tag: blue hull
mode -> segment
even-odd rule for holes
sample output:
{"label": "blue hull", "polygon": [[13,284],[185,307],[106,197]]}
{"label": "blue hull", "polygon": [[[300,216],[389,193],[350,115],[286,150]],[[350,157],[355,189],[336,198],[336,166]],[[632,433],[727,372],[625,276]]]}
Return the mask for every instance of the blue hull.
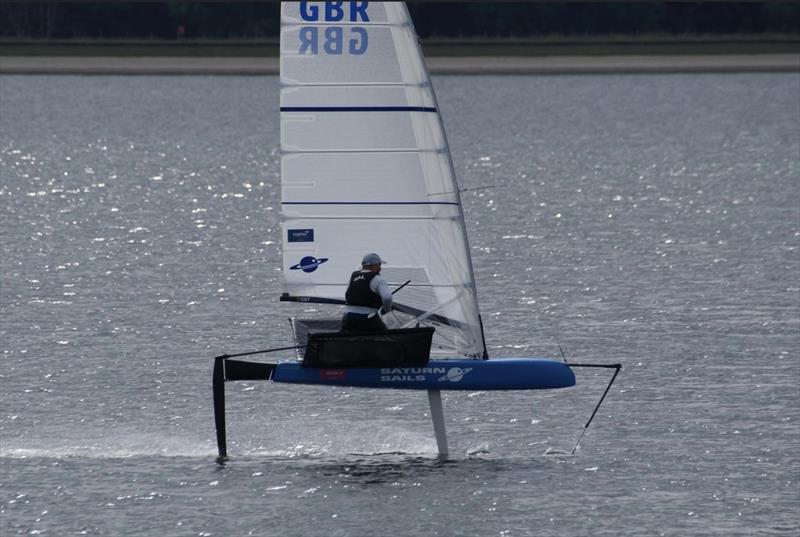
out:
{"label": "blue hull", "polygon": [[576,381],[572,368],[561,362],[543,359],[502,358],[487,360],[456,359],[432,360],[424,367],[404,367],[325,369],[306,368],[295,362],[279,363],[275,365],[272,377],[274,382],[347,386],[375,388],[436,390],[519,390],[552,389],[574,386]]}

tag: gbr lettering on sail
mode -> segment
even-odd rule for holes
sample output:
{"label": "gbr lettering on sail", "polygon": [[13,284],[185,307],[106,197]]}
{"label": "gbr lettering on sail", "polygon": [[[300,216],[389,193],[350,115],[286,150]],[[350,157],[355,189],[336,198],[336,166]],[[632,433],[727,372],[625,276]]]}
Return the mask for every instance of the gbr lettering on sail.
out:
{"label": "gbr lettering on sail", "polygon": [[363,27],[352,24],[369,21],[368,8],[369,1],[364,0],[352,0],[348,2],[338,1],[312,2],[301,1],[299,7],[300,18],[304,21],[312,23],[324,22],[329,23],[341,23],[342,26],[335,25],[317,26],[303,26],[299,32],[299,54],[317,55],[321,54],[338,55],[346,54],[355,55],[363,55],[368,49],[368,31]]}

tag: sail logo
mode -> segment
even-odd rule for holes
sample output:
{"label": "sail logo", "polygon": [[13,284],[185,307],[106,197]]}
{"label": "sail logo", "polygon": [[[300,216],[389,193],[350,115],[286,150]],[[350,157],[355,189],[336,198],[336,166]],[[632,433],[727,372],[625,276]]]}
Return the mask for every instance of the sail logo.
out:
{"label": "sail logo", "polygon": [[432,374],[440,375],[445,372],[445,368],[437,367],[432,368],[428,367],[404,367],[400,368],[381,368],[380,373],[380,382],[423,382],[427,380],[427,375]]}
{"label": "sail logo", "polygon": [[320,369],[320,380],[337,381],[342,381],[346,379],[346,370],[342,369]]}
{"label": "sail logo", "polygon": [[288,268],[291,270],[301,270],[306,273],[310,273],[316,271],[319,266],[328,261],[328,258],[317,258],[313,256],[304,256],[300,261],[300,262]]}
{"label": "sail logo", "polygon": [[461,381],[468,373],[472,371],[472,368],[451,367],[450,368],[438,367],[429,367],[415,368],[406,367],[402,368],[381,368],[380,373],[380,380],[383,382],[426,382],[428,375],[436,375],[438,382],[449,382],[456,383]]}
{"label": "sail logo", "polygon": [[314,242],[314,229],[288,229],[288,242]]}
{"label": "sail logo", "polygon": [[446,374],[437,379],[441,382],[445,381],[456,382],[460,382],[466,374],[470,372],[473,368],[467,368],[453,367],[448,370]]}
{"label": "sail logo", "polygon": [[[316,26],[305,26],[299,29],[299,54],[317,56],[321,52],[328,55],[362,55],[367,52],[369,35],[365,27],[355,26],[328,26],[323,29]],[[343,22],[348,23],[369,22],[369,17],[367,13],[368,1],[351,1],[346,3],[341,1],[325,1],[322,7],[311,2],[300,2],[299,11],[301,19],[308,22]]]}

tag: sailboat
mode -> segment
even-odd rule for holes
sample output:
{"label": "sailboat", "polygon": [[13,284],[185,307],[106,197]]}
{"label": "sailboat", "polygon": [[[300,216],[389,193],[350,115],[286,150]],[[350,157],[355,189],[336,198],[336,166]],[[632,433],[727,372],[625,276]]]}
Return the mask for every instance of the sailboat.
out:
{"label": "sailboat", "polygon": [[[478,297],[458,184],[435,94],[409,13],[403,2],[281,2],[280,80],[282,231],[284,302],[329,304],[332,312],[327,318],[291,319],[296,346],[216,356],[213,383],[219,458],[227,458],[225,423],[225,381],[262,380],[285,383],[416,390],[427,391],[439,456],[449,456],[441,390],[538,390],[568,388],[576,384],[573,367],[613,367],[619,373],[619,364],[568,364],[565,360],[489,357],[478,306]],[[344,297],[350,275],[366,252],[377,252],[388,261],[381,274],[395,288],[393,309],[383,317],[390,330],[379,334],[343,334],[338,331]],[[295,350],[294,357],[269,363],[240,360],[245,355]]]}

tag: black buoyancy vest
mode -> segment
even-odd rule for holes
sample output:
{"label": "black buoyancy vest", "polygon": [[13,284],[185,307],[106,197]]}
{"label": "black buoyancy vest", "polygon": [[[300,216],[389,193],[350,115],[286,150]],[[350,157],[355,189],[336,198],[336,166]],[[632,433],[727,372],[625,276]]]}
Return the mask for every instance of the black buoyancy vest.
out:
{"label": "black buoyancy vest", "polygon": [[370,283],[377,273],[368,271],[356,271],[351,275],[348,287],[345,295],[346,305],[362,306],[374,308],[380,308],[382,305],[381,297],[370,289]]}

